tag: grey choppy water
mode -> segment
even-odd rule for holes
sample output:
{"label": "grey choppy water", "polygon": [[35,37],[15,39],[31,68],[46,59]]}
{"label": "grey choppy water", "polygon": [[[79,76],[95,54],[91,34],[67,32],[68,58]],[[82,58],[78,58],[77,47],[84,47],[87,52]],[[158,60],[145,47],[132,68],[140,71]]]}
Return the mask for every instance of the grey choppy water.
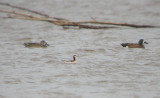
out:
{"label": "grey choppy water", "polygon": [[[0,86],[0,98],[159,98],[160,86],[160,48],[159,44],[160,40],[160,28],[148,29],[120,28],[115,29],[101,30],[75,29],[65,29],[48,23],[35,21],[8,19],[0,19]],[[160,22],[159,14],[160,4],[159,0],[99,0],[98,2],[95,0],[85,0],[87,1],[79,0],[78,1],[70,0],[66,1],[62,0],[44,0],[46,1],[38,0],[30,1],[23,0],[19,1],[15,0],[6,0],[6,2],[44,12],[55,16],[76,20],[89,20],[91,15],[97,19],[119,22],[126,22],[143,24],[160,25],[159,20]],[[143,49],[129,49],[119,46],[123,42],[136,42],[141,38],[143,38],[150,43]],[[45,39],[50,45],[50,47],[44,49],[38,48],[25,48],[22,43],[29,42],[38,42]],[[74,54],[78,55],[78,64],[64,64],[63,60],[71,59]],[[0,6],[0,8],[5,8],[7,7]],[[2,13],[0,16],[4,16]]]}

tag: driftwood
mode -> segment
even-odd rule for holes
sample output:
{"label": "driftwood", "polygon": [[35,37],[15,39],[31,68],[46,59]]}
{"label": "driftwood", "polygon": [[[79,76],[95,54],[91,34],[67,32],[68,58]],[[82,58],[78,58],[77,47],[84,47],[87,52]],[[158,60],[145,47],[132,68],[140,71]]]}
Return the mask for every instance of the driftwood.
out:
{"label": "driftwood", "polygon": [[[67,20],[69,19],[60,18],[52,16],[50,16],[46,14],[39,12],[28,9],[21,7],[16,6],[6,3],[0,2],[0,5],[2,5],[18,9],[22,10],[35,14],[40,15],[41,17],[30,15],[14,11],[4,10],[5,9],[0,9],[0,12],[11,14],[13,15],[11,16],[1,17],[4,18],[11,18],[22,19],[33,20],[40,21],[44,21],[52,23],[56,25],[63,26],[63,27],[66,26],[70,26],[82,28],[93,29],[104,29],[113,28],[117,28],[117,26],[126,26],[136,28],[153,28],[158,26],[146,25],[140,25],[132,24],[124,23],[120,23],[106,22],[98,21],[95,19],[91,17],[92,19],[92,21],[82,21],[78,22]],[[111,25],[113,26],[108,26]]]}

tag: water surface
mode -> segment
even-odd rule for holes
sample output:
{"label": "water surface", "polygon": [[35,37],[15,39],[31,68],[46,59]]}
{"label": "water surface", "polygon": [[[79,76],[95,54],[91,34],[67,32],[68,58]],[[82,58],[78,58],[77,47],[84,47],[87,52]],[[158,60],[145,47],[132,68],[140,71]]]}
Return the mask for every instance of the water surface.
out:
{"label": "water surface", "polygon": [[[0,93],[0,98],[159,98],[160,86],[160,48],[159,44],[160,40],[160,28],[150,28],[140,29],[125,27],[101,30],[81,29],[64,29],[61,27],[45,22],[24,20],[12,19],[4,19],[0,18]],[[5,2],[39,11],[53,16],[60,17],[76,21],[80,21],[91,20],[90,16],[94,17],[95,19],[103,21],[123,22],[139,24],[160,25],[160,4],[159,0],[98,0],[85,0],[87,1],[79,0],[44,0],[23,0],[19,1],[15,0],[5,0]],[[141,37],[149,43],[145,49],[133,49],[125,48],[120,45],[123,42],[137,42]],[[39,42],[44,39],[50,46],[47,48],[28,48],[24,47],[23,43],[30,42]],[[62,60],[71,60],[73,55],[78,55],[78,64],[64,64]],[[0,5],[0,9],[7,9],[14,10]],[[0,16],[5,16],[5,14],[1,14]]]}

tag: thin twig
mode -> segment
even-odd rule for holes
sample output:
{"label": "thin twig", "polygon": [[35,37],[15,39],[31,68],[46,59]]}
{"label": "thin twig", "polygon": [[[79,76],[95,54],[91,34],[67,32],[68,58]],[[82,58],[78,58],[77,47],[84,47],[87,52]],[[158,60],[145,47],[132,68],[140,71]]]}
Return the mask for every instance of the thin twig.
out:
{"label": "thin twig", "polygon": [[50,16],[46,14],[36,11],[25,8],[16,6],[14,5],[10,5],[12,4],[0,2],[0,5],[3,5],[8,6],[14,8],[20,9],[23,10],[36,14],[43,16],[47,18],[53,18],[57,20],[66,20],[67,22],[67,19],[61,18]]}
{"label": "thin twig", "polygon": [[24,16],[29,17],[35,17],[30,15],[29,15],[17,12],[13,11],[11,11],[0,9],[0,12],[8,13],[13,14]]}

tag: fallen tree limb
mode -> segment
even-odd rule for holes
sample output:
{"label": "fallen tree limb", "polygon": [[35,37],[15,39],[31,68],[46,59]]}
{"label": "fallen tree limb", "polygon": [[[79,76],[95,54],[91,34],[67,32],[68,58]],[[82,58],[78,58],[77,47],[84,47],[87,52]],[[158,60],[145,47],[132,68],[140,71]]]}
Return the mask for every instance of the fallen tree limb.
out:
{"label": "fallen tree limb", "polygon": [[127,26],[137,28],[153,28],[157,26],[147,25],[138,25],[134,24],[122,23],[117,23],[109,22],[95,21],[85,21],[83,22],[76,22],[79,23],[85,23],[98,24],[103,24],[112,25],[123,26]]}
{"label": "fallen tree limb", "polygon": [[107,29],[112,28],[116,28],[118,27],[104,26],[100,26],[86,25],[81,24],[74,22],[70,22],[56,21],[48,19],[35,17],[19,17],[10,16],[6,17],[0,17],[3,18],[12,18],[19,19],[32,20],[40,21],[44,21],[52,23],[56,25],[63,26],[74,26],[80,28],[93,29]]}
{"label": "fallen tree limb", "polygon": [[96,26],[84,25],[79,25],[79,28],[83,28],[92,29],[104,29],[117,28],[117,27],[104,26]]}
{"label": "fallen tree limb", "polygon": [[[13,16],[3,17],[4,18],[11,18],[22,19],[33,20],[40,21],[44,21],[52,23],[56,25],[63,26],[76,26],[80,28],[97,29],[104,29],[113,28],[117,28],[117,26],[124,26],[136,28],[154,28],[158,26],[146,25],[139,25],[135,24],[121,23],[108,22],[98,21],[92,17],[91,16],[92,20],[93,21],[78,21],[80,22],[70,21],[66,19],[62,18],[61,18],[50,16],[46,14],[39,12],[28,9],[21,7],[16,6],[6,3],[4,3],[0,2],[0,5],[4,5],[10,7],[22,10],[30,12],[34,14],[37,14],[43,17],[39,17],[35,16],[22,13],[14,11],[4,10],[5,9],[0,9],[0,12],[16,15],[17,16]],[[112,27],[110,26],[105,26],[108,25],[112,25]],[[116,27],[113,27],[114,26]]]}

